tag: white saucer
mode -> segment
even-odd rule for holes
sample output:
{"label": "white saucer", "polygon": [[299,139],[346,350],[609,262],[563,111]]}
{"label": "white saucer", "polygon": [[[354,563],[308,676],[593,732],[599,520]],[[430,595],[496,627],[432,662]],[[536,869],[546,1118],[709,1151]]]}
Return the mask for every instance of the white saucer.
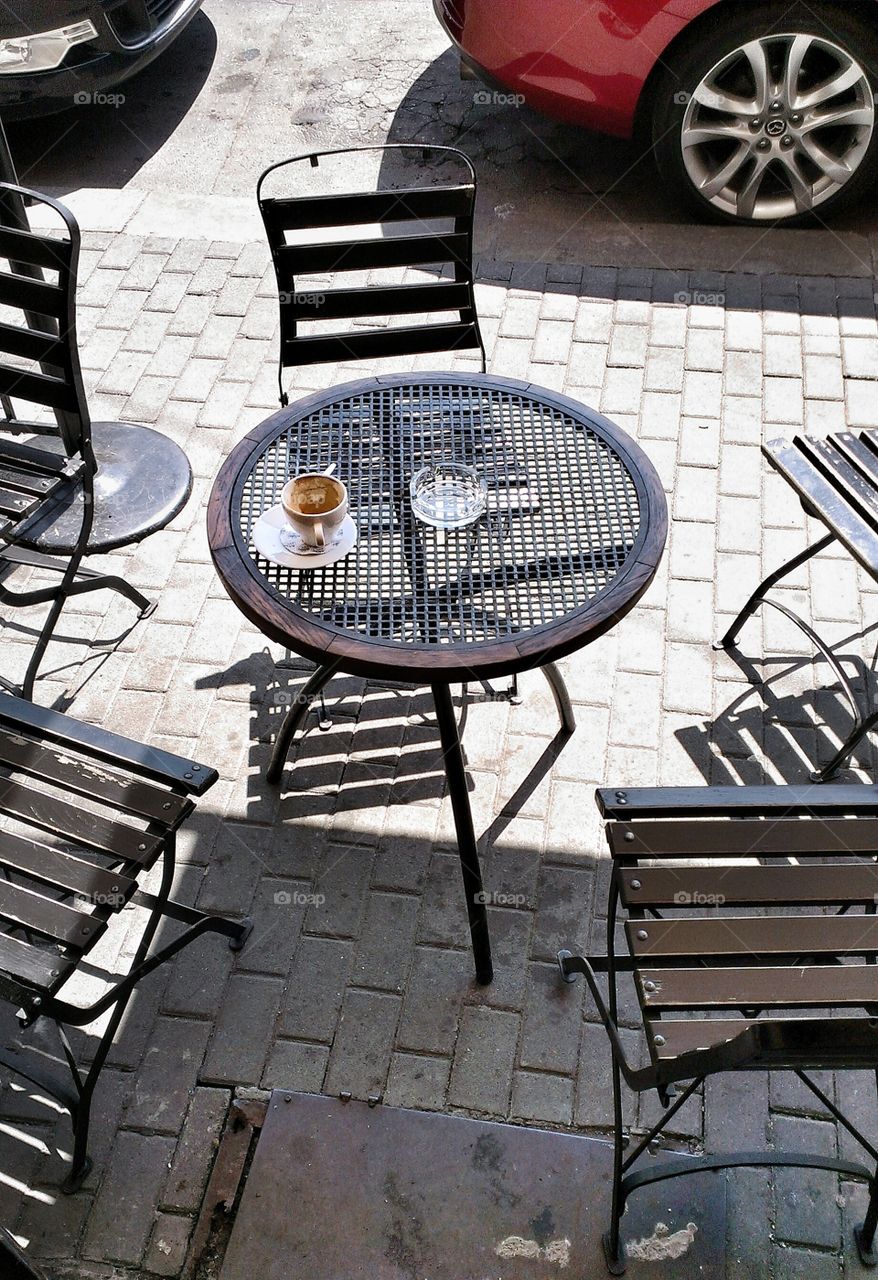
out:
{"label": "white saucer", "polygon": [[282,566],[299,569],[313,569],[327,566],[346,556],[356,544],[358,539],[357,526],[350,515],[346,516],[333,543],[323,551],[309,550],[303,542],[301,552],[293,552],[286,549],[281,540],[280,531],[289,527],[282,505],[277,504],[261,515],[254,525],[252,536],[253,542],[258,552],[267,559]]}

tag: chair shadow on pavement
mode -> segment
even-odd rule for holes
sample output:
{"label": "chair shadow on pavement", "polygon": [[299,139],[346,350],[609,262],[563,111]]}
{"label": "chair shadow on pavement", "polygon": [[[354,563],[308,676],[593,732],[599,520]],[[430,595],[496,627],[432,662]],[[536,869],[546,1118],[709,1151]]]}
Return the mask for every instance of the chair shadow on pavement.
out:
{"label": "chair shadow on pavement", "polygon": [[[678,729],[675,737],[712,786],[782,782],[800,785],[809,781],[811,772],[828,764],[853,728],[852,713],[838,681],[819,656],[796,657],[772,655],[756,662],[740,649],[731,649],[727,656],[738,665],[749,687],[738,693],[714,720]],[[878,646],[867,661],[855,650],[863,640],[878,629],[876,624],[846,637],[832,649],[848,674],[861,705],[875,705]],[[874,777],[874,753],[870,735],[865,736],[833,780],[852,781]]]}

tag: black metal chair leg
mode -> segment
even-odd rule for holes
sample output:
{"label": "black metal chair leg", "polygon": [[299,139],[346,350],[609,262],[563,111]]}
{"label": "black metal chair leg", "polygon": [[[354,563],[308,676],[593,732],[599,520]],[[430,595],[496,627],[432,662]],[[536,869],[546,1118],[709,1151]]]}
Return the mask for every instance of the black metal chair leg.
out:
{"label": "black metal chair leg", "polygon": [[859,743],[878,723],[878,711],[866,718],[859,720],[854,730],[830,762],[822,768],[812,774],[812,780],[821,782],[829,780],[842,766],[849,758]]}
{"label": "black metal chair leg", "polygon": [[623,1155],[623,1120],[620,1070],[614,1054],[612,1064],[614,1122],[614,1150],[611,1218],[610,1229],[603,1235],[603,1245],[607,1267],[611,1275],[623,1275],[627,1268],[624,1246],[621,1241],[620,1224],[624,1206],[622,1195]]}
{"label": "black metal chair leg", "polygon": [[303,724],[312,703],[329,682],[338,669],[338,661],[320,667],[312,674],[286,715],[277,736],[271,760],[265,777],[269,784],[277,784],[281,779],[288,752],[298,728]]}
{"label": "black metal chair leg", "polygon": [[477,981],[485,986],[492,981],[493,973],[485,896],[469,799],[460,739],[449,686],[445,684],[437,684],[432,686],[446,774],[455,822]]}
{"label": "black metal chair leg", "polygon": [[871,1268],[878,1266],[878,1254],[875,1250],[875,1236],[878,1225],[878,1169],[869,1186],[869,1201],[866,1216],[863,1222],[854,1228],[854,1237],[860,1261],[864,1267]]}
{"label": "black metal chair leg", "polygon": [[542,667],[542,671],[548,682],[553,694],[563,729],[569,734],[574,732],[576,724],[572,703],[564,680],[560,670],[555,663],[549,663]]}
{"label": "black metal chair leg", "polygon": [[834,535],[830,533],[794,557],[768,576],[750,597],[722,638],[715,642],[713,646],[716,650],[727,649],[733,645],[744,624],[756,611],[766,594],[776,583],[831,544],[834,540]]}

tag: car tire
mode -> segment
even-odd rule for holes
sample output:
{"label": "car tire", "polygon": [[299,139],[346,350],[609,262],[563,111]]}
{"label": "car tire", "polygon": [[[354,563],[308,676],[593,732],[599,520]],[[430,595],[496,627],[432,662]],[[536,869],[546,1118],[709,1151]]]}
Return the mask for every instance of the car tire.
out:
{"label": "car tire", "polygon": [[652,144],[657,166],[668,187],[701,219],[748,225],[803,225],[818,222],[851,206],[866,193],[878,174],[878,113],[874,102],[878,84],[878,30],[843,5],[812,7],[795,5],[778,16],[778,5],[723,5],[675,49],[655,88],[652,103]]}

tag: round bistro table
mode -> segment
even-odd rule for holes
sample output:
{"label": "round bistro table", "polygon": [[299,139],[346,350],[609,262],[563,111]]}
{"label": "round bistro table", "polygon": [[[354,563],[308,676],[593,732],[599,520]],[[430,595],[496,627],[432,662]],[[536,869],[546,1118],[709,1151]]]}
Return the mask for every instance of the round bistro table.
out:
{"label": "round bistro table", "polygon": [[[215,568],[233,602],[265,635],[318,664],[279,732],[267,779],[279,782],[290,745],[311,704],[336,671],[403,683],[431,685],[458,841],[477,980],[490,983],[492,971],[487,915],[460,740],[449,686],[541,668],[549,681],[565,730],[574,729],[572,706],[555,660],[583,647],[618,623],[642,596],[656,573],[667,535],[667,509],[660,481],[649,459],[621,429],[580,403],[532,384],[488,375],[429,373],[370,377],[313,394],[277,412],[249,433],[222,464],[208,506],[208,538]],[[359,542],[345,558],[327,567],[307,570],[284,568],[258,555],[251,540],[257,517],[279,501],[280,490],[292,473],[324,470],[332,464],[347,487]],[[476,524],[457,531],[440,531],[414,518],[409,499],[409,478],[423,465],[454,459],[477,469],[488,485],[488,508]]]}

